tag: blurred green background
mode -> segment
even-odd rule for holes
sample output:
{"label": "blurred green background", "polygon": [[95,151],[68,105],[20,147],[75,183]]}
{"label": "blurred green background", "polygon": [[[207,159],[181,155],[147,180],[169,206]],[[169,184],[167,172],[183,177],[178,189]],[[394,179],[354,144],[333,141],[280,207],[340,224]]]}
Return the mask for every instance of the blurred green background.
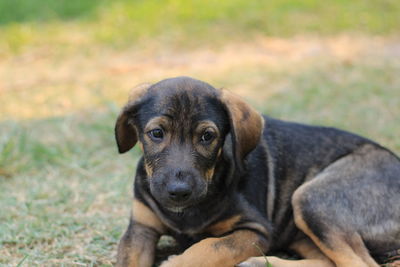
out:
{"label": "blurred green background", "polygon": [[399,153],[400,145],[400,0],[332,0],[326,1],[306,0],[232,1],[134,0],[0,0],[0,266],[110,266],[114,261],[117,242],[128,221],[133,175],[140,152],[136,149],[125,155],[118,155],[114,142],[113,129],[115,119],[131,88],[137,84],[180,75],[192,76],[209,82],[217,87],[225,87],[240,94],[261,111],[275,117],[302,122],[340,127],[366,136]]}
{"label": "blurred green background", "polygon": [[328,1],[306,0],[273,0],[269,1],[257,0],[252,1],[238,0],[227,1],[195,0],[190,1],[178,0],[136,0],[132,1],[124,0],[107,1],[103,0],[16,0],[12,1],[2,0],[0,4],[0,23],[2,27],[1,36],[7,49],[15,51],[34,45],[56,44],[66,46],[73,46],[80,42],[86,45],[131,46],[132,42],[155,39],[169,45],[183,45],[183,46],[204,44],[209,45],[214,42],[243,40],[243,38],[251,38],[255,35],[263,35],[287,37],[303,34],[315,34],[327,36],[334,34],[347,33],[380,35],[397,34],[399,30],[399,18],[400,8],[397,0],[356,0],[352,1],[340,0]]}

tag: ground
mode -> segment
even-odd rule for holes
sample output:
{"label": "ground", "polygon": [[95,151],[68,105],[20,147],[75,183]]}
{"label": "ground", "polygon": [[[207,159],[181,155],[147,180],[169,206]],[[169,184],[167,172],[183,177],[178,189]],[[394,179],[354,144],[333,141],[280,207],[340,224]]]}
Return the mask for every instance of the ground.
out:
{"label": "ground", "polygon": [[[186,47],[181,40],[177,43],[151,38],[129,43],[127,38],[114,42],[119,32],[107,32],[107,20],[112,22],[122,0],[107,12],[102,12],[98,24],[87,22],[52,22],[46,25],[25,23],[5,25],[0,35],[7,47],[0,52],[0,221],[0,266],[109,266],[114,263],[117,242],[128,223],[133,177],[140,150],[135,149],[125,155],[118,155],[113,134],[114,123],[120,108],[125,102],[131,88],[140,83],[181,75],[191,76],[233,91],[244,97],[261,112],[283,119],[338,127],[355,132],[372,139],[400,154],[400,74],[400,40],[394,29],[398,18],[392,14],[400,5],[396,4],[383,20],[366,20],[367,29],[356,33],[342,30],[339,25],[323,22],[328,32],[308,31],[307,21],[303,22],[295,29],[279,24],[284,19],[278,18],[276,28],[265,26],[268,31],[259,31],[241,38],[230,37],[204,41],[207,31],[199,30],[202,41],[198,46],[188,35],[194,28],[182,29],[185,40],[190,39]],[[100,25],[106,26],[90,36],[86,32]],[[305,15],[301,12],[289,16],[292,21]],[[322,8],[317,10],[325,15],[330,13]],[[279,29],[286,34],[276,34],[275,29]],[[196,20],[191,27],[202,24]],[[384,1],[389,5],[396,1]],[[219,36],[215,31],[211,36]]]}

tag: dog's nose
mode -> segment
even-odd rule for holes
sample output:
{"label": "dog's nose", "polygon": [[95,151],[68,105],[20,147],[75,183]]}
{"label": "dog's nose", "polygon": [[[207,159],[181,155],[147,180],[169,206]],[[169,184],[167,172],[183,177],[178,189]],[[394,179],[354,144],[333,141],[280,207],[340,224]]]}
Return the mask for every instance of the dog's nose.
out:
{"label": "dog's nose", "polygon": [[192,192],[190,185],[186,183],[182,182],[176,182],[172,183],[169,183],[167,186],[167,191],[171,200],[179,202],[187,200],[190,196]]}

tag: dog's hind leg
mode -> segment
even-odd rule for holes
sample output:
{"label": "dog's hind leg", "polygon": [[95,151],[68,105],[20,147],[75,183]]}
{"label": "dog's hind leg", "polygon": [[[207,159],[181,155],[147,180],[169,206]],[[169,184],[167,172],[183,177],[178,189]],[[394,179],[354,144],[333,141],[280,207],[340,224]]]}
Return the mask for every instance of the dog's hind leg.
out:
{"label": "dog's hind leg", "polygon": [[323,253],[327,256],[339,267],[377,267],[379,266],[371,257],[360,235],[356,232],[343,231],[336,221],[326,221],[320,220],[318,209],[311,211],[311,205],[307,208],[307,196],[311,193],[301,189],[300,187],[295,193],[292,199],[292,203],[294,212],[294,217],[297,227],[310,237]]}
{"label": "dog's hind leg", "polygon": [[289,246],[289,249],[292,250],[296,253],[302,257],[306,259],[316,259],[329,260],[321,251],[308,237],[305,237],[295,242]]}
{"label": "dog's hind leg", "polygon": [[301,230],[306,233],[321,250],[327,256],[339,267],[379,267],[375,262],[370,256],[364,244],[357,242],[359,239],[359,234],[352,237],[346,237],[338,233],[333,232],[325,234],[325,238],[321,239],[314,234],[304,222],[301,218],[297,218],[296,223]]}
{"label": "dog's hind leg", "polygon": [[375,267],[379,266],[371,256],[369,250],[373,253],[389,251],[400,246],[400,160],[387,151],[372,145],[366,145],[356,149],[353,153],[339,159],[327,167],[313,179],[300,186],[294,193],[292,197],[292,204],[295,222],[298,228],[308,235],[321,250],[326,255],[339,267],[350,266]]}

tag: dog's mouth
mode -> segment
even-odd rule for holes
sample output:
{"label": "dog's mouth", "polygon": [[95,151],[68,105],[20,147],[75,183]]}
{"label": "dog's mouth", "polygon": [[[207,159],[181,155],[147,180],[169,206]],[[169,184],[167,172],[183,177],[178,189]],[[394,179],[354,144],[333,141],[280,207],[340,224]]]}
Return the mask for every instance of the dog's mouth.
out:
{"label": "dog's mouth", "polygon": [[173,207],[173,206],[171,207],[166,207],[167,210],[174,213],[182,213],[189,207],[181,206],[183,207],[177,206]]}
{"label": "dog's mouth", "polygon": [[164,199],[156,198],[157,201],[162,208],[171,212],[176,213],[183,213],[187,210],[188,210],[201,203],[204,198],[205,197],[200,196],[199,197],[193,198],[187,200],[182,202],[178,202],[172,201],[169,199]]}
{"label": "dog's mouth", "polygon": [[174,213],[183,213],[195,205],[192,201],[183,203],[175,203],[167,200],[167,201],[159,199],[156,200],[160,207],[165,210]]}

